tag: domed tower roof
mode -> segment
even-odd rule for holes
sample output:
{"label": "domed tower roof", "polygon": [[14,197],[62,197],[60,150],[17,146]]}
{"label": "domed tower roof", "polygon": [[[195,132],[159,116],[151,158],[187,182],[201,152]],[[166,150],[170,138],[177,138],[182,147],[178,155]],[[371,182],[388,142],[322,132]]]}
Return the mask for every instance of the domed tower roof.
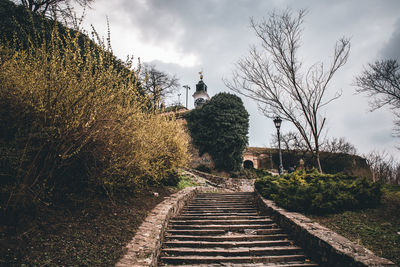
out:
{"label": "domed tower roof", "polygon": [[204,91],[207,92],[207,86],[203,81],[203,76],[202,72],[199,72],[200,76],[200,81],[199,81],[197,85],[196,83],[196,92],[200,91]]}

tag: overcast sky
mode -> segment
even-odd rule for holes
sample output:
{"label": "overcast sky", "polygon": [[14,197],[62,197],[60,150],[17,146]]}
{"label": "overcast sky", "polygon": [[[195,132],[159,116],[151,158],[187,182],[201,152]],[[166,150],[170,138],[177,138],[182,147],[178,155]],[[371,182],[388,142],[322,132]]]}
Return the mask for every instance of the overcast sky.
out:
{"label": "overcast sky", "polygon": [[[305,19],[300,57],[304,60],[304,65],[308,66],[318,61],[330,63],[335,42],[342,36],[351,37],[351,48],[349,60],[336,74],[328,89],[332,93],[342,90],[342,97],[329,105],[323,114],[328,118],[326,137],[344,137],[356,147],[361,155],[374,150],[385,150],[398,158],[399,151],[394,147],[400,143],[400,139],[392,137],[394,117],[388,108],[369,113],[367,96],[355,94],[354,76],[360,74],[366,65],[379,59],[390,58],[400,59],[400,0],[394,0],[243,0],[96,0],[91,9],[87,11],[83,27],[89,30],[92,23],[100,34],[106,35],[106,15],[109,20],[113,50],[117,56],[123,59],[128,55],[140,57],[141,61],[155,64],[157,68],[170,74],[175,74],[180,80],[181,86],[186,84],[193,88],[189,92],[189,108],[193,108],[193,100],[191,96],[199,79],[198,71],[203,70],[210,97],[219,92],[228,91],[221,78],[230,78],[234,63],[241,57],[245,56],[250,45],[259,43],[248,25],[250,17],[259,20],[274,10],[278,11],[290,8],[294,10],[307,9],[308,13]],[[257,109],[256,103],[242,97],[250,116],[249,146],[270,146],[271,134],[275,132],[273,122],[262,115]],[[293,129],[289,122],[282,122],[282,133]],[[185,103],[185,90],[181,88],[181,103]],[[177,96],[168,102],[177,101]]]}

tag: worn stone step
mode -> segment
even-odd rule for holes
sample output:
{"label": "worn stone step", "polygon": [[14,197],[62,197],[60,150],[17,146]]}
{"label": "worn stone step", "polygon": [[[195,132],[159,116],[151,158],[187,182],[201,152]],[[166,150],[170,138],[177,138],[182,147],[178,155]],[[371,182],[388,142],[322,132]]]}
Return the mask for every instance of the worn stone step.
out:
{"label": "worn stone step", "polygon": [[185,211],[189,210],[194,211],[226,211],[232,211],[232,210],[236,211],[241,210],[255,211],[257,210],[253,207],[255,206],[246,205],[248,206],[238,206],[240,207],[229,205],[231,206],[199,206],[195,207],[193,206],[189,206],[185,208]]}
{"label": "worn stone step", "polygon": [[235,200],[237,201],[229,200],[193,200],[189,203],[194,204],[211,204],[209,205],[216,204],[226,205],[233,204],[245,204],[254,203],[254,200],[250,199],[248,200]]}
{"label": "worn stone step", "polygon": [[302,255],[302,251],[300,247],[294,246],[282,246],[280,247],[261,247],[231,248],[227,249],[227,248],[222,249],[220,248],[188,248],[184,247],[174,248],[163,248],[162,251],[163,255],[169,256],[174,255],[178,256],[185,255],[210,256],[223,256],[227,257],[232,256],[260,256],[291,255]]}
{"label": "worn stone step", "polygon": [[258,218],[254,218],[252,219],[230,219],[218,220],[212,219],[205,220],[207,219],[201,220],[170,220],[170,225],[196,225],[215,224],[231,224],[235,225],[242,224],[269,224],[274,222],[269,218],[260,219]]}
{"label": "worn stone step", "polygon": [[199,216],[183,215],[175,217],[176,220],[189,220],[187,221],[194,220],[198,221],[207,220],[215,220],[219,221],[230,220],[242,220],[261,219],[270,219],[270,217],[269,216],[251,215],[239,214],[241,215],[219,215],[203,216]]}
{"label": "worn stone step", "polygon": [[293,242],[288,240],[250,240],[246,241],[224,241],[220,242],[204,241],[168,241],[164,242],[165,246],[170,248],[175,247],[180,247],[201,248],[208,248],[212,247],[219,248],[225,248],[248,247],[261,247],[282,246],[286,246],[293,245]]}
{"label": "worn stone step", "polygon": [[303,255],[280,255],[278,256],[259,256],[261,257],[247,256],[226,257],[220,256],[178,256],[180,257],[162,256],[160,257],[163,262],[167,263],[176,264],[176,263],[181,264],[190,264],[192,263],[197,264],[220,263],[273,263],[284,262],[299,261],[303,261],[307,258]]}
{"label": "worn stone step", "polygon": [[227,214],[227,213],[220,212],[218,213],[195,213],[185,212],[180,215],[182,216],[195,217],[200,218],[219,217],[224,218],[222,217],[233,216],[258,216],[260,215],[256,212],[242,212],[244,213],[238,212],[231,212]]}
{"label": "worn stone step", "polygon": [[233,205],[223,206],[218,205],[214,206],[186,206],[184,210],[256,210],[258,209],[253,206],[255,205],[251,205],[241,206],[237,207]]}
{"label": "worn stone step", "polygon": [[241,224],[235,225],[231,224],[223,225],[171,225],[171,229],[190,230],[201,230],[199,229],[206,230],[210,229],[215,230],[238,231],[246,229],[269,229],[278,228],[276,224],[275,223],[272,223],[268,224]]}
{"label": "worn stone step", "polygon": [[243,198],[244,197],[240,198],[195,198],[190,202],[199,202],[218,203],[227,203],[234,202],[232,203],[241,202],[255,202],[255,201],[254,197],[247,197]]}
{"label": "worn stone step", "polygon": [[[224,264],[224,266],[235,267],[314,267],[318,266],[318,264],[310,262],[306,262],[298,261],[297,262],[291,261],[293,262],[281,263],[243,263],[236,263],[238,264],[233,263],[229,263],[229,265]],[[210,263],[205,265],[203,264],[189,264],[191,265],[181,264],[176,265],[174,264],[168,264],[168,266],[192,267],[219,267],[222,265],[220,264],[210,264]],[[160,266],[164,266],[162,263]]]}
{"label": "worn stone step", "polygon": [[230,241],[235,242],[244,241],[248,241],[271,240],[287,240],[288,238],[287,234],[281,233],[277,233],[279,234],[261,235],[257,235],[239,234],[235,235],[213,236],[209,236],[205,235],[201,236],[187,235],[166,235],[166,239],[169,240],[185,240],[200,241],[221,242]]}
{"label": "worn stone step", "polygon": [[200,199],[194,199],[190,202],[193,203],[222,203],[220,204],[229,203],[254,203],[254,199],[252,198],[237,199],[231,198],[219,199],[213,198],[215,199],[207,199],[204,198]]}
{"label": "worn stone step", "polygon": [[222,235],[226,233],[226,231],[224,230],[178,230],[171,229],[167,230],[168,235],[169,234],[176,235],[219,235],[217,234]]}
{"label": "worn stone step", "polygon": [[223,205],[203,206],[205,205],[199,206],[193,206],[191,205],[186,207],[187,210],[197,210],[201,209],[202,210],[209,209],[213,210],[226,209],[235,209],[239,210],[244,209],[254,209],[254,205]]}
{"label": "worn stone step", "polygon": [[255,199],[254,196],[250,195],[246,196],[199,196],[194,198],[193,200],[220,200],[224,201],[237,200],[253,200]]}
{"label": "worn stone step", "polygon": [[233,203],[244,203],[248,202],[251,203],[255,203],[255,199],[253,197],[250,197],[246,198],[223,198],[219,199],[215,198],[196,198],[191,201],[193,203]]}
{"label": "worn stone step", "polygon": [[196,196],[243,196],[254,195],[254,192],[221,192],[215,193],[209,192],[211,193],[201,193]]}
{"label": "worn stone step", "polygon": [[[205,230],[185,229],[187,230],[179,229],[170,229],[166,231],[168,232],[167,233],[175,235],[218,235],[229,234],[230,231],[228,230],[215,229]],[[248,234],[252,234],[256,235],[263,234],[261,235],[275,234],[279,234],[283,233],[281,229],[244,229],[243,231],[239,231]],[[248,232],[245,231],[248,230]]]}
{"label": "worn stone step", "polygon": [[216,203],[211,203],[205,204],[207,203],[192,203],[187,206],[187,207],[191,208],[191,207],[195,208],[202,207],[234,207],[238,208],[247,207],[254,207],[254,203],[228,203],[224,204]]}
{"label": "worn stone step", "polygon": [[186,212],[190,211],[192,213],[200,212],[205,213],[241,213],[256,212],[259,211],[255,208],[238,209],[236,208],[189,208],[191,209],[186,208],[182,211]]}

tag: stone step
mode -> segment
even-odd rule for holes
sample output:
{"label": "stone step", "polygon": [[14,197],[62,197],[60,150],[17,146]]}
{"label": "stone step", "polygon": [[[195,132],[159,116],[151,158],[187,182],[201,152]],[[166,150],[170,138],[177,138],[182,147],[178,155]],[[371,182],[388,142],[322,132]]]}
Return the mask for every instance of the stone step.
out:
{"label": "stone step", "polygon": [[196,225],[215,224],[220,224],[218,225],[225,224],[231,224],[235,225],[242,224],[268,224],[273,222],[270,218],[266,218],[262,219],[258,218],[255,218],[251,219],[230,219],[218,220],[212,219],[205,220],[207,219],[199,220],[170,220],[169,224],[172,225]]}
{"label": "stone step", "polygon": [[[173,235],[220,235],[229,234],[230,231],[218,229],[202,230],[193,230],[195,229],[190,230],[186,230],[178,229],[180,230],[173,229],[169,229],[168,231],[167,229],[167,233]],[[279,234],[283,233],[281,229],[244,229],[243,231],[239,231],[248,234],[252,234],[256,235],[263,234],[261,235],[275,234]],[[246,230],[250,230],[247,233]]]}
{"label": "stone step", "polygon": [[[295,261],[297,262],[291,261],[293,262],[279,263],[252,263],[246,264],[240,263],[236,264],[234,263],[224,264],[224,266],[235,267],[314,267],[318,266],[317,264],[309,262],[303,262]],[[200,264],[189,264],[191,265],[181,264],[176,265],[174,264],[168,264],[168,266],[192,267],[219,267],[222,265],[220,264],[206,264],[208,265]],[[159,266],[163,266],[165,265],[161,265]]]}
{"label": "stone step", "polygon": [[208,199],[203,198],[199,199],[195,199],[190,203],[222,203],[220,204],[227,203],[249,203],[253,202],[254,204],[254,199],[252,198],[240,198],[242,199],[234,198],[216,199],[217,198],[212,199]]}
{"label": "stone step", "polygon": [[201,236],[187,235],[166,235],[167,240],[187,240],[196,241],[223,242],[230,241],[234,242],[247,241],[273,240],[287,240],[288,237],[287,234],[279,233],[278,234],[262,235],[256,235],[238,234],[234,235],[214,236],[209,236],[205,235]]}
{"label": "stone step", "polygon": [[186,208],[182,211],[185,212],[189,212],[194,213],[198,212],[207,213],[242,213],[255,212],[259,211],[255,208],[248,208],[244,209],[230,208],[226,207],[228,208],[189,208],[191,209]]}
{"label": "stone step", "polygon": [[251,215],[239,214],[241,215],[217,215],[205,216],[201,216],[183,215],[175,217],[176,220],[185,220],[189,221],[192,220],[196,221],[209,220],[223,221],[228,220],[247,220],[256,219],[254,220],[261,219],[270,219],[270,217],[269,216]]}
{"label": "stone step", "polygon": [[211,201],[207,200],[209,201],[193,201],[189,204],[192,205],[201,205],[199,204],[206,205],[224,205],[247,204],[254,204],[254,201],[250,200],[242,201]]}
{"label": "stone step", "polygon": [[256,200],[252,197],[248,197],[244,198],[219,198],[221,199],[215,198],[196,198],[191,201],[193,203],[199,202],[212,203],[227,203],[246,202],[253,202]]}
{"label": "stone step", "polygon": [[182,213],[181,216],[184,216],[202,218],[219,217],[223,218],[229,216],[258,216],[260,215],[256,212],[242,212],[244,213],[238,212],[230,212],[229,214],[223,213],[219,212],[221,213],[196,213],[184,212],[186,213]]}
{"label": "stone step", "polygon": [[177,230],[169,229],[166,231],[168,234],[175,235],[222,235],[226,233],[226,231],[224,230]]}
{"label": "stone step", "polygon": [[197,202],[195,201],[202,201],[206,202],[207,201],[212,203],[215,202],[239,202],[250,201],[254,201],[254,197],[239,197],[241,198],[233,197],[213,197],[215,198],[207,197],[197,197],[199,198],[195,198],[191,201]]}
{"label": "stone step", "polygon": [[283,246],[288,246],[293,244],[293,242],[286,240],[249,240],[247,241],[224,241],[220,242],[204,241],[168,241],[164,242],[164,245],[171,248],[171,247],[204,248],[213,248],[211,247],[220,248],[225,248],[248,247],[260,247]]}
{"label": "stone step", "polygon": [[280,255],[278,256],[262,256],[258,257],[250,256],[236,256],[231,257],[217,256],[178,256],[180,257],[162,256],[160,257],[161,261],[170,264],[190,264],[195,263],[193,264],[226,263],[273,263],[284,262],[299,261],[303,261],[307,258],[303,255]]}
{"label": "stone step", "polygon": [[234,225],[230,224],[224,225],[171,225],[171,229],[182,230],[201,230],[199,229],[206,230],[210,229],[215,230],[237,231],[248,229],[275,229],[279,227],[274,223],[269,223],[271,224],[242,224]]}
{"label": "stone step", "polygon": [[186,207],[192,208],[190,207],[197,208],[207,208],[211,207],[212,208],[219,207],[217,208],[221,207],[225,208],[226,207],[233,207],[237,208],[250,207],[254,208],[254,204],[252,203],[233,203],[221,204],[217,203],[213,204],[197,203],[192,203]]}
{"label": "stone step", "polygon": [[252,192],[236,192],[232,193],[201,193],[196,196],[199,197],[205,197],[203,196],[212,197],[221,197],[230,196],[234,197],[247,196],[254,196],[254,193]]}
{"label": "stone step", "polygon": [[185,211],[228,211],[226,212],[233,211],[239,211],[243,210],[250,211],[256,211],[258,210],[250,206],[242,207],[226,206],[228,207],[189,207],[185,208]]}
{"label": "stone step", "polygon": [[302,255],[302,251],[300,247],[294,246],[282,246],[280,247],[263,247],[229,248],[231,249],[223,248],[188,248],[184,247],[174,248],[163,248],[161,252],[164,255],[170,256],[173,255],[180,256],[185,255],[208,256],[223,256],[227,257],[234,256],[264,256],[287,255]]}

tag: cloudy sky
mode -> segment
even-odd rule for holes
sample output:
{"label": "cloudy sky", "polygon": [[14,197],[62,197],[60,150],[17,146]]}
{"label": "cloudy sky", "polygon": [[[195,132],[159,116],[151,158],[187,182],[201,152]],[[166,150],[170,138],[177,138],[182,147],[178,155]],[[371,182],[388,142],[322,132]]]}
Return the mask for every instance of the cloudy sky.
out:
{"label": "cloudy sky", "polygon": [[[259,43],[248,25],[250,17],[259,20],[272,12],[289,8],[295,11],[302,9],[308,10],[305,20],[300,56],[306,66],[322,60],[328,65],[331,59],[335,42],[341,37],[345,36],[351,38],[351,51],[347,64],[339,70],[330,85],[330,93],[342,90],[342,97],[329,105],[324,113],[328,120],[327,137],[344,137],[356,147],[361,155],[374,150],[385,150],[397,157],[400,153],[395,147],[400,139],[392,138],[393,116],[389,109],[383,109],[370,113],[368,106],[368,97],[355,94],[354,76],[359,74],[368,63],[379,59],[390,58],[400,59],[400,0],[394,0],[205,0],[96,0],[91,9],[87,11],[83,27],[89,31],[91,23],[100,34],[106,35],[106,16],[109,20],[113,50],[117,56],[123,59],[128,55],[140,57],[141,61],[155,64],[157,68],[170,74],[175,74],[180,80],[181,86],[186,84],[193,88],[189,92],[189,108],[193,108],[193,91],[199,79],[198,71],[204,70],[204,80],[207,85],[210,96],[227,90],[221,78],[230,78],[234,63],[241,57],[245,56],[250,45]],[[256,103],[242,97],[246,107],[250,114],[250,146],[269,146],[271,137],[275,130],[272,120],[264,117],[257,109]],[[294,129],[288,122],[283,122],[282,132]],[[184,104],[186,91],[182,88],[180,100]],[[178,101],[177,95],[168,102]]]}

